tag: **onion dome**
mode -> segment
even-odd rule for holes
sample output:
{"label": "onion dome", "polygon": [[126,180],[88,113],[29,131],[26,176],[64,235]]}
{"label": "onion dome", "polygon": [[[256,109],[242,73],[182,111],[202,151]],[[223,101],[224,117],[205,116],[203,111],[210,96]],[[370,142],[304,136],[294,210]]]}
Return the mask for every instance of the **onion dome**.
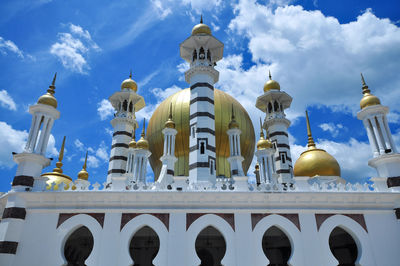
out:
{"label": "onion dome", "polygon": [[261,131],[260,134],[260,138],[257,143],[257,150],[261,150],[270,148],[272,147],[272,143],[267,139],[264,138],[264,134],[263,132],[261,118],[260,119],[260,127]]}
{"label": "onion dome", "polygon": [[175,128],[175,123],[172,119],[172,103],[170,103],[169,115],[168,119],[165,123],[165,128]]}
{"label": "onion dome", "polygon": [[39,104],[43,104],[51,106],[55,108],[57,108],[57,101],[55,97],[54,98],[55,90],[55,84],[57,73],[55,73],[52,83],[49,87],[46,94],[45,94],[40,97],[39,98],[37,102]]}
{"label": "onion dome", "polygon": [[233,104],[232,107],[232,115],[231,120],[228,126],[229,129],[237,128],[238,130],[239,126],[239,125],[235,118]]}
{"label": "onion dome", "polygon": [[211,30],[208,25],[204,24],[203,23],[203,19],[201,15],[201,18],[200,23],[194,26],[192,30],[192,35],[200,35],[202,34],[211,35]]}
{"label": "onion dome", "polygon": [[255,171],[259,171],[259,164],[258,161],[255,165]]}
{"label": "onion dome", "polygon": [[135,140],[136,137],[134,136],[136,135],[135,132],[135,127],[133,133],[133,137],[132,139],[129,143],[129,148],[133,148],[133,149],[137,148],[137,144]]}
{"label": "onion dome", "polygon": [[87,164],[87,160],[88,152],[86,152],[86,154],[84,164],[82,169],[78,174],[78,179],[84,180],[88,180],[89,175],[87,171],[86,172]]}
{"label": "onion dome", "polygon": [[264,85],[264,92],[266,92],[272,90],[278,90],[279,92],[280,88],[280,84],[277,81],[273,80],[272,79],[271,73],[269,70],[269,79]]}
{"label": "onion dome", "polygon": [[47,189],[50,189],[53,183],[55,183],[54,190],[58,190],[58,185],[63,182],[63,183],[67,185],[65,188],[68,188],[68,184],[72,182],[72,179],[68,176],[64,174],[63,175],[63,171],[61,167],[63,166],[62,161],[64,154],[65,141],[66,137],[64,135],[64,137],[61,148],[60,149],[58,161],[56,164],[56,168],[54,168],[52,172],[45,173],[40,176],[45,177],[49,179],[46,181],[47,185]]}
{"label": "onion dome", "polygon": [[132,78],[132,71],[131,71],[128,79],[125,79],[121,84],[121,90],[124,89],[129,89],[134,91],[137,92],[137,84]]}
{"label": "onion dome", "polygon": [[[174,166],[174,171],[176,176],[189,176],[189,166],[190,110],[190,87],[177,92],[166,99],[159,105],[153,113],[147,128],[146,137],[149,143],[149,150],[153,154],[148,158],[156,178],[159,176],[162,166],[160,159],[163,155],[164,137],[162,131],[165,127],[165,122],[168,118],[171,102],[173,107],[172,111],[172,115],[177,132],[176,136],[175,155],[177,160]],[[233,104],[235,119],[238,123],[241,134],[240,140],[241,154],[244,158],[243,165],[244,174],[248,171],[254,156],[255,140],[254,128],[251,119],[247,112],[239,102],[231,96],[225,92],[215,88],[214,93],[215,136],[216,168],[216,175],[221,176],[230,177],[231,173],[229,161],[230,153],[229,137],[227,133],[228,127],[231,117],[231,109]]]}
{"label": "onion dome", "polygon": [[363,97],[360,102],[360,108],[362,109],[368,106],[379,105],[381,104],[379,98],[371,94],[369,89],[365,82],[363,75],[361,74],[362,83]]}
{"label": "onion dome", "polygon": [[308,149],[302,153],[296,162],[294,168],[294,176],[308,176],[312,178],[318,176],[340,176],[340,167],[336,159],[331,155],[324,150],[316,148],[312,135],[307,110],[306,113],[307,126],[308,142]]}
{"label": "onion dome", "polygon": [[144,118],[142,133],[141,132],[141,137],[137,143],[136,146],[139,149],[144,149],[148,150],[149,148],[149,144],[147,140],[145,138],[145,120]]}

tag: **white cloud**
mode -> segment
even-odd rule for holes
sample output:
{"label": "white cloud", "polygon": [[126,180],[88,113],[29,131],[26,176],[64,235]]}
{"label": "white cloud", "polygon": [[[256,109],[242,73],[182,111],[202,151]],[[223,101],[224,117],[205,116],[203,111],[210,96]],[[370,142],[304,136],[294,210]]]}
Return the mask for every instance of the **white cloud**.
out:
{"label": "white cloud", "polygon": [[0,148],[1,146],[0,153],[0,168],[11,168],[14,164],[12,157],[12,152],[18,152],[16,153],[22,152],[26,142],[28,136],[28,132],[24,130],[22,131],[12,128],[12,126],[4,122],[0,121]]}
{"label": "white cloud", "polygon": [[[81,155],[83,151],[87,150],[88,152],[88,167],[91,168],[97,168],[103,165],[108,162],[109,158],[109,152],[104,141],[101,141],[98,147],[97,148],[87,147],[79,140],[77,138],[74,143],[77,148],[80,152]],[[81,157],[79,161],[84,162],[84,157]]]}
{"label": "white cloud", "polygon": [[0,53],[4,54],[5,56],[9,52],[16,54],[18,57],[23,58],[24,58],[24,54],[18,47],[15,43],[10,40],[6,40],[2,37],[0,35]]}
{"label": "white cloud", "polygon": [[66,33],[58,33],[59,41],[53,44],[50,49],[50,53],[55,55],[62,63],[64,67],[73,71],[81,73],[85,73],[90,68],[87,62],[87,54],[91,51],[100,51],[99,47],[92,39],[90,33],[86,30],[84,30],[81,26],[70,23],[69,28],[70,32]]}
{"label": "white cloud", "polygon": [[6,108],[10,110],[16,110],[16,104],[12,98],[8,93],[6,90],[1,90],[0,93],[0,104],[1,106]]}
{"label": "white cloud", "polygon": [[205,11],[208,11],[213,10],[217,13],[219,9],[222,8],[223,2],[222,0],[184,0],[181,2],[185,5],[190,5],[191,9],[195,11],[196,11],[196,13],[200,14]]}
{"label": "white cloud", "polygon": [[[100,166],[100,162],[98,158],[96,156],[92,155],[88,155],[87,160],[87,166],[90,168],[98,168]],[[84,162],[85,157],[84,159],[83,156],[80,161],[83,162]]]}
{"label": "white cloud", "polygon": [[328,131],[334,137],[338,136],[341,131],[345,129],[343,125],[341,124],[336,124],[336,125],[333,123],[323,123],[318,126],[324,131]]}
{"label": "white cloud", "polygon": [[[358,103],[362,97],[359,73],[363,72],[374,94],[379,96],[384,104],[391,106],[398,112],[400,108],[396,102],[400,95],[400,91],[392,89],[400,86],[400,77],[396,74],[400,66],[400,29],[388,19],[382,19],[375,16],[371,10],[367,10],[354,21],[342,25],[336,18],[327,16],[318,11],[306,11],[300,6],[282,6],[275,9],[269,5],[263,5],[251,0],[241,0],[235,7],[235,18],[229,23],[229,28],[232,32],[237,34],[236,39],[243,35],[248,41],[248,49],[256,65],[244,72],[254,72],[256,68],[271,69],[272,77],[280,82],[281,88],[290,94],[293,98],[291,111],[294,116],[302,116],[307,105],[326,105],[337,111],[349,110],[354,114],[359,108]],[[262,86],[266,79],[266,71],[262,79],[258,78],[256,83],[250,79],[250,75],[242,75],[242,84],[249,84],[241,89],[256,92],[259,96],[262,92]],[[235,71],[241,72],[242,68]]]}
{"label": "white cloud", "polygon": [[97,110],[101,120],[105,120],[113,115],[115,110],[114,109],[110,102],[106,99],[102,99],[98,104],[98,108]]}
{"label": "white cloud", "polygon": [[77,149],[81,151],[85,150],[84,149],[84,145],[79,139],[75,139],[74,144]]}
{"label": "white cloud", "polygon": [[157,0],[151,0],[152,3],[154,8],[157,12],[161,20],[165,19],[166,17],[172,13],[171,7],[170,9],[169,7],[167,8],[164,6],[166,5],[161,2],[163,1]]}
{"label": "white cloud", "polygon": [[104,162],[108,162],[109,158],[109,153],[105,144],[103,140],[100,144],[100,145],[96,151],[96,156]]}
{"label": "white cloud", "polygon": [[[46,151],[46,154],[49,156],[55,157],[59,155],[59,151],[57,150],[55,146],[56,142],[54,137],[51,133],[50,135]],[[68,150],[64,149],[64,153],[67,153],[67,151]]]}

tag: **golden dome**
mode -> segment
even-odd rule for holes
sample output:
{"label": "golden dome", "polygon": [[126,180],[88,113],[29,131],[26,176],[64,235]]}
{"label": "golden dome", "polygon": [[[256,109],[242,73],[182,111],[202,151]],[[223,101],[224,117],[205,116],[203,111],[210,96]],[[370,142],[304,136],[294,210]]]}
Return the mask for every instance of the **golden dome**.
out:
{"label": "golden dome", "polygon": [[66,184],[65,189],[68,189],[69,185],[72,181],[72,179],[68,176],[64,174],[63,175],[62,164],[63,166],[62,161],[64,153],[65,140],[65,136],[64,138],[60,150],[58,162],[56,164],[56,168],[54,168],[52,172],[45,173],[40,176],[45,177],[49,179],[46,181],[47,185],[46,189],[51,189],[52,184],[55,183],[53,190],[58,190],[58,186],[62,183]]}
{"label": "golden dome", "polygon": [[55,89],[55,85],[56,77],[57,73],[56,72],[52,82],[52,83],[49,87],[46,94],[45,94],[40,97],[39,98],[37,102],[39,104],[43,104],[51,106],[55,108],[57,108],[58,103],[57,102],[56,98],[54,97]]}
{"label": "golden dome", "polygon": [[362,82],[363,88],[362,86],[363,93],[363,97],[360,102],[360,108],[362,109],[368,106],[379,105],[381,104],[380,99],[377,97],[371,94],[369,89],[365,82],[363,75],[361,73]]}
{"label": "golden dome", "polygon": [[322,176],[340,176],[341,173],[339,165],[335,158],[324,150],[316,148],[311,132],[307,110],[306,113],[307,126],[308,140],[308,149],[302,153],[296,162],[294,168],[294,176],[307,176],[311,177]]}
{"label": "golden dome", "polygon": [[211,35],[211,30],[208,25],[204,24],[203,25],[203,21],[202,16],[200,22],[200,23],[194,26],[192,30],[192,35],[196,35],[203,34]]}
{"label": "golden dome", "polygon": [[136,146],[139,149],[144,149],[148,150],[149,148],[149,143],[145,138],[145,120],[144,118],[142,133],[141,132],[141,137],[137,143]]}
{"label": "golden dome", "polygon": [[87,157],[88,153],[86,151],[86,154],[84,164],[82,169],[78,174],[78,179],[84,180],[88,180],[89,175],[87,171],[86,172],[87,162]]}
{"label": "golden dome", "polygon": [[132,78],[132,74],[131,72],[129,78],[124,80],[121,84],[121,89],[130,89],[136,92],[137,92],[137,84]]}
{"label": "golden dome", "polygon": [[269,71],[269,79],[264,85],[264,92],[266,92],[272,90],[278,90],[279,92],[280,88],[280,84],[277,81],[273,80],[272,79],[271,73]]}
{"label": "golden dome", "polygon": [[[189,168],[189,119],[190,89],[188,88],[180,91],[169,97],[160,104],[154,112],[149,122],[147,130],[147,136],[150,146],[149,148],[152,153],[149,160],[157,179],[161,169],[161,162],[159,159],[163,154],[163,135],[161,131],[164,127],[163,121],[167,120],[169,106],[172,102],[173,108],[173,116],[175,123],[175,128],[178,132],[176,136],[176,140],[175,155],[178,159],[175,165],[175,175],[180,176],[188,176]],[[254,155],[255,138],[253,125],[248,114],[238,101],[228,94],[218,89],[214,89],[216,152],[217,177],[218,175],[230,177],[230,166],[227,159],[230,155],[229,141],[227,133],[229,121],[231,117],[229,110],[233,106],[237,123],[238,122],[241,131],[240,142],[242,155],[245,159],[243,163],[244,172],[246,173],[250,165]]]}
{"label": "golden dome", "polygon": [[133,148],[133,149],[137,148],[137,144],[135,140],[135,130],[134,128],[133,137],[129,144],[129,148]]}
{"label": "golden dome", "polygon": [[260,128],[261,130],[260,134],[260,138],[257,143],[257,150],[261,150],[270,148],[272,147],[272,143],[268,140],[264,138],[264,134],[263,132],[261,118],[260,119]]}

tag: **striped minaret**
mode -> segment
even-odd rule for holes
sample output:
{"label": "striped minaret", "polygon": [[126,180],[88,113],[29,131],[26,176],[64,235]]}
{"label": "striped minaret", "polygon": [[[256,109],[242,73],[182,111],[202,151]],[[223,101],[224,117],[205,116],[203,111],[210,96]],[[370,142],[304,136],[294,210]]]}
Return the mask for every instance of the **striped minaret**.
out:
{"label": "striped minaret", "polygon": [[110,184],[114,178],[117,180],[126,178],[125,176],[129,144],[133,135],[134,128],[137,128],[138,124],[136,120],[135,113],[144,107],[145,103],[143,97],[137,94],[137,84],[132,78],[132,74],[130,74],[129,78],[123,81],[121,85],[121,91],[115,92],[109,99],[115,110],[114,119],[110,120],[114,129],[108,170],[107,183]]}
{"label": "striped minaret", "polygon": [[185,79],[190,85],[190,108],[189,165],[189,181],[191,184],[200,182],[211,183],[216,183],[216,154],[215,131],[214,98],[214,89],[213,85],[218,81],[219,72],[214,69],[215,63],[222,59],[223,51],[223,44],[212,35],[209,27],[201,20],[199,24],[194,27],[192,31],[192,35],[183,42],[180,46],[180,54],[183,59],[190,63],[190,68],[185,74]]}
{"label": "striped minaret", "polygon": [[290,125],[290,121],[286,117],[284,110],[290,107],[292,99],[286,92],[280,91],[280,87],[279,83],[271,78],[271,73],[269,73],[269,79],[264,86],[264,94],[257,98],[256,107],[267,114],[266,115],[263,126],[267,130],[267,134],[275,149],[274,160],[276,172],[279,176],[279,181],[283,183],[292,183],[293,177],[293,170],[288,134],[288,128]]}
{"label": "striped minaret", "polygon": [[172,104],[171,102],[169,113],[169,117],[165,124],[165,128],[161,131],[164,135],[164,150],[163,155],[160,159],[162,163],[162,167],[160,173],[160,175],[157,182],[165,186],[169,185],[173,182],[174,172],[174,166],[177,159],[175,156],[175,141],[176,135],[178,131],[175,128],[175,123],[172,116]]}
{"label": "striped minaret", "polygon": [[12,183],[12,189],[9,193],[0,224],[0,264],[3,266],[9,266],[13,265],[14,258],[18,253],[19,240],[23,230],[27,213],[25,200],[19,196],[16,192],[36,190],[39,191],[45,190],[46,184],[46,178],[41,178],[42,169],[50,164],[50,159],[46,158],[45,154],[50,134],[54,121],[59,118],[60,113],[57,109],[57,101],[54,96],[56,75],[55,75],[52,83],[46,93],[39,98],[37,104],[29,107],[29,111],[33,117],[26,146],[23,153],[13,154],[13,159],[18,165],[16,173]]}

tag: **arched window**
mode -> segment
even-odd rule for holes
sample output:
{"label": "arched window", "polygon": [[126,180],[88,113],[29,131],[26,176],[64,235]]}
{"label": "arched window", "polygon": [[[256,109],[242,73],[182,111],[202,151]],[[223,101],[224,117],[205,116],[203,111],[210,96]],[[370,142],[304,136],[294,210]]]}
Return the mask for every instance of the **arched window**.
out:
{"label": "arched window", "polygon": [[211,63],[211,54],[209,48],[207,51],[207,58]]}
{"label": "arched window", "polygon": [[68,238],[64,246],[64,255],[67,261],[67,266],[85,266],[85,261],[89,256],[93,248],[94,242],[93,236],[87,227],[83,226],[73,232]]}
{"label": "arched window", "polygon": [[132,239],[130,243],[129,249],[130,255],[134,262],[134,266],[153,266],[152,262],[156,256],[159,250],[160,244],[159,238],[155,231],[148,226],[145,226],[136,232]]}
{"label": "arched window", "polygon": [[341,228],[337,226],[331,233],[329,239],[329,244],[331,251],[336,259],[337,259],[339,263],[338,266],[354,266],[358,255],[358,251],[357,246],[354,240],[351,235]]}
{"label": "arched window", "polygon": [[274,104],[274,108],[275,112],[279,111],[279,105],[277,101],[275,101]]}
{"label": "arched window", "polygon": [[206,143],[202,142],[200,144],[200,154],[204,154],[205,152],[205,144]]}
{"label": "arched window", "polygon": [[265,233],[262,239],[262,246],[264,253],[267,257],[270,262],[269,266],[286,266],[289,259],[292,251],[290,242],[287,236],[276,226],[271,226]]}
{"label": "arched window", "polygon": [[129,107],[129,112],[131,112],[132,114],[133,108],[133,104],[134,103],[130,102]]}
{"label": "arched window", "polygon": [[197,58],[197,52],[195,49],[193,52],[193,60],[194,62]]}
{"label": "arched window", "polygon": [[272,104],[270,103],[268,103],[268,113],[271,113],[272,111]]}
{"label": "arched window", "polygon": [[128,104],[126,100],[123,102],[123,110],[126,111],[127,111],[128,105],[127,107]]}
{"label": "arched window", "polygon": [[225,254],[226,250],[226,245],[225,240],[221,233],[218,230],[211,226],[208,226],[199,233],[196,240],[195,244],[196,252],[201,261],[200,266],[221,266],[221,261]]}
{"label": "arched window", "polygon": [[199,51],[199,59],[205,59],[205,52],[202,46]]}

